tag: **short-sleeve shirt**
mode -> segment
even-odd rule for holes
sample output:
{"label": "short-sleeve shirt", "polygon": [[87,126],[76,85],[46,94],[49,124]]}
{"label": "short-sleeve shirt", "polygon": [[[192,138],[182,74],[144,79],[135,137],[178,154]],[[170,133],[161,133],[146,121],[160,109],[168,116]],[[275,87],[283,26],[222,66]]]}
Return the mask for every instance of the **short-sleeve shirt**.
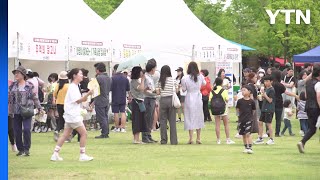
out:
{"label": "short-sleeve shirt", "polygon": [[[144,87],[150,89],[148,90],[152,92],[154,91],[156,86],[155,85],[157,84],[154,84],[154,80],[152,75],[148,73],[145,73],[145,76]],[[155,98],[158,95],[154,93],[145,93],[145,95],[144,93],[145,97]]]}
{"label": "short-sleeve shirt", "polygon": [[289,83],[290,84],[292,82],[296,83],[296,78],[291,76],[289,77],[285,76],[284,81],[285,83]]}
{"label": "short-sleeve shirt", "polygon": [[178,86],[178,85],[176,80],[171,77],[167,77],[165,84],[164,89],[162,89],[161,84],[162,83],[158,82],[157,87],[160,88],[160,96],[163,97],[172,96],[174,91],[173,92],[174,88],[174,85],[176,90]]}
{"label": "short-sleeve shirt", "polygon": [[269,87],[271,88],[267,88],[265,91],[267,96],[272,99],[272,101],[270,104],[264,97],[263,102],[261,112],[265,112],[272,113],[275,111],[275,91],[273,87]]}
{"label": "short-sleeve shirt", "polygon": [[289,116],[289,113],[292,113],[292,108],[284,108],[284,118],[290,120],[291,120],[293,115]]}
{"label": "short-sleeve shirt", "polygon": [[[221,95],[222,97],[225,101],[226,102],[228,102],[229,98],[228,95],[228,91],[226,90],[224,90]],[[218,94],[222,88],[221,86],[217,86],[217,89],[213,91],[216,93],[217,94]]]}
{"label": "short-sleeve shirt", "polygon": [[257,89],[255,85],[251,83],[248,84],[251,88],[254,99],[257,99],[257,93],[258,95],[257,90]]}
{"label": "short-sleeve shirt", "polygon": [[83,121],[83,117],[81,115],[81,105],[82,104],[75,102],[81,98],[81,94],[80,91],[79,86],[73,83],[71,83],[68,88],[64,103],[64,111],[65,111],[63,116],[65,120],[65,122],[70,123],[74,123]]}
{"label": "short-sleeve shirt", "polygon": [[142,92],[138,89],[141,83],[141,81],[137,79],[132,79],[130,83],[130,92],[134,99],[142,100],[142,101],[144,100],[144,96],[143,92]]}
{"label": "short-sleeve shirt", "polygon": [[122,105],[126,104],[126,92],[129,91],[130,91],[129,81],[122,73],[118,73],[112,76],[111,90],[112,92],[112,104],[115,105]]}
{"label": "short-sleeve shirt", "polygon": [[305,80],[302,79],[298,81],[297,86],[298,94],[299,96],[301,92],[306,92],[306,84]]}
{"label": "short-sleeve shirt", "polygon": [[240,98],[237,102],[236,108],[239,109],[239,123],[245,123],[243,122],[253,121],[253,111],[257,109],[256,108],[255,101],[251,99],[247,100],[246,101],[243,97],[241,100]]}
{"label": "short-sleeve shirt", "polygon": [[283,106],[283,99],[282,94],[285,93],[286,89],[284,85],[278,82],[273,82],[272,86],[273,86],[275,93],[275,108],[282,108]]}
{"label": "short-sleeve shirt", "polygon": [[315,90],[316,94],[318,92],[320,92],[320,82],[317,82],[315,85]]}

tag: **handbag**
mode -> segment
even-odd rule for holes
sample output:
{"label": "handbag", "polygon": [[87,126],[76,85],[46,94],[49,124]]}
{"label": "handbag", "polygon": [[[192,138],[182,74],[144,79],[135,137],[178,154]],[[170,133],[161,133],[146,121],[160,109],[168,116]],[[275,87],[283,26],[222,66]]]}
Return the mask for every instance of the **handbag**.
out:
{"label": "handbag", "polygon": [[172,103],[173,107],[177,108],[177,109],[181,107],[181,104],[176,92],[175,86],[173,81],[172,80],[173,88]]}
{"label": "handbag", "polygon": [[[28,105],[19,105],[20,109],[20,115],[24,118],[22,119],[27,119],[32,117],[33,115],[34,117],[34,108],[32,104],[31,106],[27,104]],[[18,94],[19,100],[18,102],[22,102],[22,96],[20,92],[21,91],[18,91],[19,95]]]}
{"label": "handbag", "polygon": [[20,115],[25,119],[32,118],[30,117],[34,116],[34,110],[33,106],[21,106],[20,104]]}
{"label": "handbag", "polygon": [[134,100],[138,105],[140,113],[141,112],[145,112],[146,110],[146,109],[145,105],[143,101],[141,102],[137,102],[134,98]]}

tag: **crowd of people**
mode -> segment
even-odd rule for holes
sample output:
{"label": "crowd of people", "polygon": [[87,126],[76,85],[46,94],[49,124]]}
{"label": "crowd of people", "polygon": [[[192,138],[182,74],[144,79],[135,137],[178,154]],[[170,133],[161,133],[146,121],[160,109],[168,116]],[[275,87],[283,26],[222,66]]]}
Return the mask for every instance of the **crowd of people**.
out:
{"label": "crowd of people", "polygon": [[[94,66],[96,70],[96,80],[99,86],[98,93],[93,89],[89,89],[90,80],[88,76],[88,70],[75,68],[67,72],[53,73],[48,76],[48,86],[40,79],[38,74],[21,66],[12,71],[15,81],[9,81],[8,108],[8,134],[13,151],[18,151],[17,156],[30,156],[32,119],[35,114],[40,115],[48,114],[49,125],[54,131],[54,139],[57,143],[51,157],[51,161],[63,161],[59,153],[64,142],[70,142],[71,138],[77,134],[80,147],[80,161],[90,161],[94,158],[87,155],[85,149],[87,138],[87,132],[85,123],[94,113],[101,129],[101,135],[94,137],[98,139],[109,138],[109,126],[111,119],[108,115],[110,104],[114,119],[114,132],[126,132],[127,117],[126,112],[130,108],[132,122],[133,144],[158,143],[151,135],[157,131],[157,127],[160,126],[160,144],[167,144],[178,145],[176,122],[184,122],[184,130],[189,131],[189,139],[187,144],[202,144],[201,137],[201,130],[205,125],[205,121],[212,121],[211,113],[214,117],[217,144],[221,144],[220,123],[223,122],[226,138],[225,144],[234,144],[230,137],[228,90],[236,80],[226,77],[225,70],[220,69],[217,77],[212,83],[209,77],[209,71],[205,69],[200,70],[196,62],[189,62],[185,76],[182,66],[177,69],[177,78],[172,77],[171,68],[165,64],[158,72],[156,59],[151,59],[146,63],[145,70],[138,66],[133,67],[130,71],[118,71],[118,65],[114,66],[111,78],[106,71],[105,63],[96,63]],[[243,70],[243,77],[240,90],[236,99],[238,130],[236,137],[242,137],[245,148],[243,153],[253,154],[253,144],[264,144],[264,139],[268,139],[266,144],[271,145],[275,143],[275,137],[285,136],[287,128],[290,136],[294,136],[292,129],[291,121],[297,116],[300,122],[302,139],[297,145],[300,152],[303,153],[306,142],[315,134],[317,121],[320,114],[320,64],[315,63],[314,65],[306,64],[304,69],[300,72],[298,82],[295,77],[293,69],[287,64],[285,70],[279,71],[280,64],[264,69],[247,68]],[[258,140],[252,141],[252,133],[258,133]],[[176,96],[182,107],[175,107],[176,100]],[[271,126],[275,115],[275,129]],[[280,133],[282,121],[284,122],[284,127]],[[40,105],[45,101],[45,109]],[[197,134],[194,142],[194,129]],[[111,92],[111,101],[108,99]],[[264,123],[266,127],[265,132],[263,127]],[[170,132],[168,137],[167,132],[168,128]],[[63,135],[59,135],[63,129]]]}

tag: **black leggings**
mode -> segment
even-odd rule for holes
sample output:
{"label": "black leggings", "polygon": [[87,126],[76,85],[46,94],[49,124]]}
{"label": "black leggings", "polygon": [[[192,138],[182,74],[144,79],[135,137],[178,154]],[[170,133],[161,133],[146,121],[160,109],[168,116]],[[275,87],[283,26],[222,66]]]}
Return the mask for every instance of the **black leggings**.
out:
{"label": "black leggings", "polygon": [[13,118],[9,116],[8,117],[8,132],[9,138],[11,145],[14,145],[15,144],[14,135],[13,122]]}
{"label": "black leggings", "polygon": [[308,121],[309,130],[307,132],[303,138],[301,142],[304,144],[306,144],[306,143],[316,132],[317,128],[315,126],[317,122],[318,117],[320,114],[320,109],[307,109]]}
{"label": "black leggings", "polygon": [[59,116],[58,121],[57,119],[57,124],[56,131],[60,132],[60,130],[64,129],[64,127],[65,121],[63,117],[64,111],[64,105],[58,104],[57,105],[57,109]]}

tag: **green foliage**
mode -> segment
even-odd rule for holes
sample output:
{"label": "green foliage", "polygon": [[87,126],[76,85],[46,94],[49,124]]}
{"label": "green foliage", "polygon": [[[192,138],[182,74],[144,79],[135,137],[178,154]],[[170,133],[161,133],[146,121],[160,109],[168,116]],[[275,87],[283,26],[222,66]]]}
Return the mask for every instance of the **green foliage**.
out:
{"label": "green foliage", "polygon": [[123,0],[84,0],[85,3],[90,7],[100,16],[104,19],[105,19],[121,4]]}
{"label": "green foliage", "polygon": [[[50,158],[55,146],[53,139],[53,133],[32,133],[32,145],[30,151],[30,157],[18,157],[11,150],[10,142],[8,145],[8,176],[9,180],[22,179],[53,179],[62,180],[66,179],[70,180],[121,179],[150,179],[154,180],[161,179],[165,180],[172,179],[186,180],[203,179],[260,179],[264,180],[303,179],[319,179],[319,164],[320,160],[319,151],[319,134],[315,135],[307,144],[305,154],[299,154],[296,144],[302,138],[297,135],[294,137],[288,136],[288,131],[285,137],[275,138],[275,144],[270,146],[266,145],[253,145],[254,154],[250,155],[241,153],[244,149],[242,139],[232,138],[236,133],[236,126],[237,128],[235,109],[231,107],[230,111],[230,137],[237,143],[233,145],[225,145],[226,137],[221,123],[221,145],[216,145],[215,128],[214,123],[210,122],[205,123],[205,128],[201,130],[201,139],[203,144],[199,145],[187,145],[188,137],[188,132],[184,130],[183,123],[177,123],[177,127],[178,145],[166,145],[154,144],[136,145],[132,144],[132,139],[131,120],[127,125],[127,133],[116,133],[110,132],[110,139],[94,139],[94,136],[99,135],[101,131],[89,131],[87,140],[86,153],[95,159],[90,162],[79,162],[79,144],[76,137],[69,143],[65,143],[62,147],[60,154],[64,159],[62,162],[50,162]],[[300,128],[298,120],[292,120],[292,124],[293,132],[298,134]],[[160,140],[160,131],[151,133],[155,140]],[[253,134],[253,139],[257,139],[257,134]],[[194,134],[194,141],[197,135]],[[168,140],[170,130],[168,130]]]}
{"label": "green foliage", "polygon": [[[320,1],[316,0],[233,0],[231,5],[227,8],[224,7],[225,0],[217,0],[217,4],[213,4],[208,0],[184,0],[190,9],[202,22],[216,33],[224,38],[255,48],[258,51],[250,52],[250,54],[267,57],[272,56],[283,57],[291,61],[293,55],[304,52],[320,44]],[[300,25],[295,25],[295,14],[291,14],[291,19],[292,23],[289,25],[285,25],[284,14],[281,13],[277,16],[275,25],[269,25],[269,17],[266,12],[267,8],[274,12],[278,9],[299,9],[303,11],[310,8],[311,14],[311,24],[307,25],[302,21]],[[123,0],[84,0],[95,12],[105,19],[120,5]]]}

